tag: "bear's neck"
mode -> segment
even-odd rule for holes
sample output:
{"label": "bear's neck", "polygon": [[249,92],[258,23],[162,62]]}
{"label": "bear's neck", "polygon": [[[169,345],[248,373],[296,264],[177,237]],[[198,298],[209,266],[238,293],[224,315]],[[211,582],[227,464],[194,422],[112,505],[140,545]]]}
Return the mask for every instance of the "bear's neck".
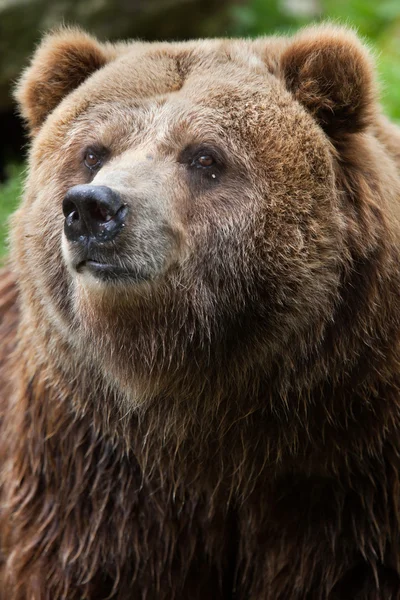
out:
{"label": "bear's neck", "polygon": [[[26,448],[27,455],[35,457],[38,445],[44,447],[50,438],[54,453],[75,452],[74,448],[63,441],[67,432],[79,431],[79,435],[116,450],[118,455],[129,457],[149,476],[164,473],[173,481],[175,477],[194,480],[206,472],[211,485],[237,489],[246,495],[251,491],[247,487],[266,471],[275,473],[290,470],[321,474],[329,474],[349,469],[349,461],[361,462],[366,453],[381,457],[389,430],[396,427],[400,381],[393,368],[399,356],[395,343],[371,330],[371,338],[356,339],[361,333],[361,322],[357,328],[353,322],[352,336],[347,336],[346,347],[340,347],[341,329],[351,327],[345,317],[341,323],[336,322],[326,333],[326,351],[314,347],[307,356],[292,356],[291,361],[276,361],[273,371],[267,376],[260,370],[247,373],[248,378],[223,390],[220,386],[214,387],[211,375],[194,398],[175,392],[175,396],[165,393],[154,396],[144,408],[129,412],[115,392],[86,374],[83,386],[76,378],[74,383],[53,365],[38,365],[35,373],[30,363],[24,372],[20,371],[18,389],[15,396],[13,435],[18,431],[18,443],[33,444],[32,448]],[[251,480],[244,474],[250,471],[255,474]],[[319,358],[313,361],[313,351]]]}

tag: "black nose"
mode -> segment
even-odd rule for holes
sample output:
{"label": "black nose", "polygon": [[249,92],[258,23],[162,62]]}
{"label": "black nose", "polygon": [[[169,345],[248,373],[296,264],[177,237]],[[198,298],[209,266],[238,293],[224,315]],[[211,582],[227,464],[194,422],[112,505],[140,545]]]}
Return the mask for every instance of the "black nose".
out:
{"label": "black nose", "polygon": [[63,212],[65,216],[64,231],[68,241],[86,241],[88,237],[94,239],[98,242],[105,242],[113,240],[123,228],[128,209],[117,192],[106,186],[84,185],[78,185],[69,189],[63,201]]}

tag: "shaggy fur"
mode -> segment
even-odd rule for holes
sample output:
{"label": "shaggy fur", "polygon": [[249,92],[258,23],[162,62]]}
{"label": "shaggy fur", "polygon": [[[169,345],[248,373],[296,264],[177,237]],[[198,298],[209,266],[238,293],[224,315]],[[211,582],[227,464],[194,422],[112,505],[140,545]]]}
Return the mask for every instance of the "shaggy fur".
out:
{"label": "shaggy fur", "polygon": [[[127,600],[131,598],[169,600],[387,600],[400,598],[400,285],[399,266],[400,132],[379,113],[370,55],[351,31],[330,27],[304,29],[295,39],[221,40],[166,44],[103,45],[77,30],[62,30],[46,38],[21,80],[16,94],[32,135],[29,172],[23,203],[13,218],[11,270],[0,275],[1,505],[0,600]],[[108,185],[122,195],[130,214],[125,229],[108,250],[120,268],[144,275],[140,284],[128,278],[106,283],[76,269],[77,248],[63,235],[62,199],[73,184]],[[102,156],[101,169],[90,173],[83,161],[88,148]],[[212,154],[215,163],[203,170],[197,157]]]}

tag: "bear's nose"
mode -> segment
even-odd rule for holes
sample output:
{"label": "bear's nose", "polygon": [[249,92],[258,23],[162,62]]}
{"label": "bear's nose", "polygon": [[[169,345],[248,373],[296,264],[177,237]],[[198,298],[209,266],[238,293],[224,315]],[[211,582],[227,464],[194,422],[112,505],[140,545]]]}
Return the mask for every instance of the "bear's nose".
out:
{"label": "bear's nose", "polygon": [[120,232],[124,226],[127,213],[127,206],[123,203],[119,193],[106,186],[86,185],[77,185],[69,189],[63,201],[63,212],[65,217],[64,228],[65,235],[69,241],[78,241],[83,242],[90,238],[98,242],[105,242],[113,240]]}

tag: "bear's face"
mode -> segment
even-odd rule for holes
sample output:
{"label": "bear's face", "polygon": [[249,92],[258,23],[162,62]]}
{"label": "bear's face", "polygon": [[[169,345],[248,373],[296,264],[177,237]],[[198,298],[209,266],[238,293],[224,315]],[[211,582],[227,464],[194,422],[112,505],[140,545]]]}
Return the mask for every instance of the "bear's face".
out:
{"label": "bear's face", "polygon": [[[19,98],[34,135],[25,201],[14,217],[14,257],[29,284],[25,295],[31,309],[53,325],[83,359],[96,364],[122,387],[130,389],[130,382],[155,380],[158,388],[172,373],[182,380],[193,369],[216,368],[246,352],[247,361],[268,363],[295,338],[331,316],[344,257],[345,220],[335,176],[337,157],[335,134],[351,135],[362,129],[369,109],[370,75],[366,59],[353,36],[336,30],[312,31],[290,44],[281,40],[260,42],[224,41],[106,47],[77,32],[59,33],[46,41],[19,86]],[[356,47],[356,67],[345,66],[338,82],[323,83],[321,76],[335,60],[339,70]],[[341,97],[341,87],[349,81],[354,86],[353,96]],[[325,61],[321,57],[321,39],[330,35]]]}

